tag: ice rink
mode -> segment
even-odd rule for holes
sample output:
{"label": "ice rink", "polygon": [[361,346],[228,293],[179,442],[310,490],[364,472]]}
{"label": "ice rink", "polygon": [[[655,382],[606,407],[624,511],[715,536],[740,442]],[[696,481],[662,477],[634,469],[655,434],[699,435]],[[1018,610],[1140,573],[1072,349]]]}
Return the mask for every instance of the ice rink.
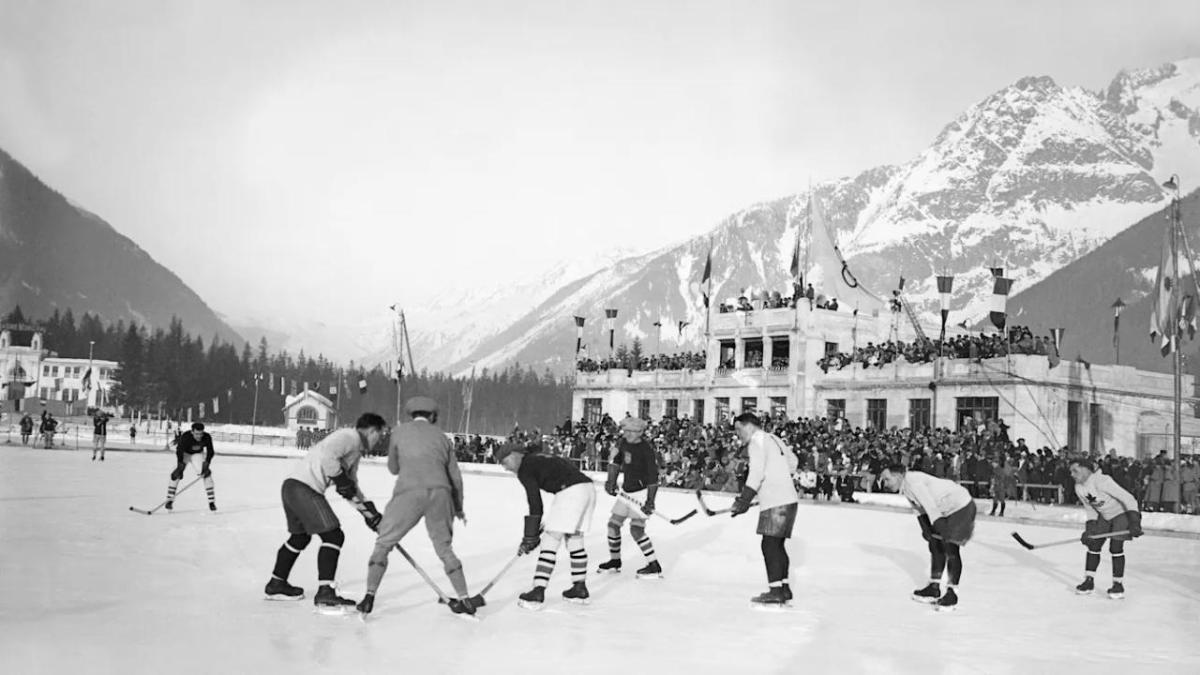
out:
{"label": "ice rink", "polygon": [[[790,550],[795,609],[787,612],[753,611],[747,600],[766,586],[753,518],[704,517],[703,513],[676,527],[655,519],[649,528],[667,576],[659,582],[634,579],[642,557],[626,533],[624,574],[590,578],[591,606],[568,605],[559,596],[567,584],[567,555],[561,552],[544,612],[523,611],[514,601],[531,583],[533,557],[521,560],[490,594],[476,624],[452,616],[399,554],[394,554],[370,622],[313,614],[316,542],[304,552],[290,579],[307,590],[302,603],[266,602],[261,595],[279,545],[286,537],[278,487],[294,460],[218,456],[213,465],[219,512],[209,513],[199,484],[179,497],[175,513],[133,514],[127,507],[150,508],[163,500],[173,457],[164,453],[109,452],[107,462],[90,462],[89,453],[0,447],[0,671],[7,673],[556,673],[1043,673],[1069,668],[1080,673],[1200,673],[1200,540],[1146,536],[1128,545],[1127,600],[1072,594],[1082,572],[1083,547],[1072,544],[1028,553],[1008,536],[1016,528],[1031,542],[1066,538],[1077,531],[980,519],[974,540],[967,546],[959,612],[939,613],[908,598],[927,578],[928,555],[912,514],[803,501]],[[465,485],[468,526],[457,529],[455,543],[474,591],[504,566],[520,539],[525,497],[514,477],[470,475]],[[372,537],[356,512],[330,491],[347,535],[339,571],[341,593],[357,599],[362,593]],[[613,500],[601,491],[588,542],[589,568],[608,558],[603,527]],[[403,543],[444,589],[449,587],[422,526]],[[383,509],[392,481],[381,464],[362,466],[363,491]],[[659,509],[674,517],[696,507],[693,495],[661,493]],[[1105,554],[1096,585],[1107,589],[1111,566]]]}

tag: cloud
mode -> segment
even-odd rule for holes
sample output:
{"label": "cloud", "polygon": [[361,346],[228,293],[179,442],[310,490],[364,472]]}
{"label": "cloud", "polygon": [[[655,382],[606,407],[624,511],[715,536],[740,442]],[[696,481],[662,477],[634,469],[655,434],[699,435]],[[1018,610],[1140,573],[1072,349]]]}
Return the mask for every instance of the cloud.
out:
{"label": "cloud", "polygon": [[64,134],[57,131],[47,110],[39,104],[31,86],[28,72],[14,55],[0,48],[0,142],[0,146],[20,161],[40,167],[46,167],[64,162],[71,154],[71,146]]}

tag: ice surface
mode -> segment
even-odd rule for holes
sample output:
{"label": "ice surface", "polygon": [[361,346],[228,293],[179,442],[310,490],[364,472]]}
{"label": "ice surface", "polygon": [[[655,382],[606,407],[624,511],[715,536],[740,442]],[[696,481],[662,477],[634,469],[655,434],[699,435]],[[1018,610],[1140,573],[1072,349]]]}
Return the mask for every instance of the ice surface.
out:
{"label": "ice surface", "polygon": [[[265,602],[261,594],[285,531],[278,486],[294,460],[218,456],[213,466],[220,512],[209,513],[198,485],[179,497],[176,513],[141,516],[127,507],[149,508],[162,501],[173,459],[165,454],[110,452],[105,463],[89,461],[90,453],[7,448],[0,446],[0,671],[17,674],[38,673],[595,673],[1040,673],[1068,667],[1082,673],[1200,672],[1200,654],[1194,643],[1200,626],[1200,540],[1147,536],[1128,545],[1127,600],[1076,596],[1068,590],[1081,578],[1083,548],[1072,544],[1028,553],[1008,537],[1014,527],[1034,543],[1064,538],[1074,531],[980,518],[975,539],[966,549],[960,611],[942,615],[907,598],[926,579],[927,553],[912,515],[803,501],[791,550],[795,610],[783,614],[752,611],[747,600],[766,585],[752,515],[735,519],[699,515],[676,527],[655,519],[649,528],[667,576],[660,582],[632,578],[642,558],[626,534],[624,574],[589,578],[593,605],[567,605],[559,595],[567,584],[566,555],[562,552],[543,613],[518,609],[514,597],[530,585],[533,559],[521,560],[490,594],[477,624],[453,617],[398,554],[393,555],[371,622],[313,614],[316,542],[303,553],[290,579],[309,593],[300,603]],[[455,543],[473,588],[479,588],[504,565],[520,538],[523,494],[514,477],[471,475],[466,484],[467,527],[459,527]],[[339,573],[340,590],[353,598],[361,595],[371,538],[357,514],[335,495],[331,500],[348,533]],[[403,543],[444,589],[449,587],[422,527]],[[601,492],[588,544],[591,568],[607,558],[603,526],[612,500]],[[373,463],[362,470],[364,491],[383,507],[392,483],[383,466]],[[695,507],[690,494],[662,493],[658,505],[671,516]],[[1105,555],[1097,582],[1107,589],[1110,567]]]}

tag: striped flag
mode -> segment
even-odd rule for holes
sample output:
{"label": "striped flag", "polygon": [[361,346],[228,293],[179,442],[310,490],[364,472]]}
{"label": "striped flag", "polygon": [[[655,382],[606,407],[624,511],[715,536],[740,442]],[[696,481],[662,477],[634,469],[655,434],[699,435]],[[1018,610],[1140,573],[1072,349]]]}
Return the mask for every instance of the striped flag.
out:
{"label": "striped flag", "polygon": [[199,418],[203,420],[206,416],[206,403],[202,402],[198,404],[199,412]]}
{"label": "striped flag", "polygon": [[582,345],[582,339],[585,322],[585,317],[575,316],[574,318],[577,331],[577,337],[575,353],[578,355]]}
{"label": "striped flag", "polygon": [[702,296],[705,309],[709,309],[712,286],[712,247],[710,242],[710,248],[707,256],[705,265],[699,287]]}
{"label": "striped flag", "polygon": [[214,397],[212,401],[212,406],[214,416],[215,415],[219,414],[219,397]]}
{"label": "striped flag", "polygon": [[610,351],[614,349],[615,321],[618,311],[617,309],[605,309],[606,318],[605,327],[609,334]]}
{"label": "striped flag", "polygon": [[1007,297],[1011,288],[1013,281],[997,275],[994,279],[992,302],[989,317],[993,325],[999,330],[1004,331],[1006,323],[1006,309]]}
{"label": "striped flag", "polygon": [[368,389],[368,385],[367,381],[364,377],[360,377],[358,383],[358,387],[361,394],[366,394]]}
{"label": "striped flag", "polygon": [[1052,344],[1047,346],[1049,354],[1049,366],[1052,368],[1057,366],[1061,359],[1061,348],[1065,333],[1065,328],[1051,328],[1050,331],[1051,332]]}
{"label": "striped flag", "polygon": [[989,267],[989,270],[993,277],[1000,278],[998,277],[1003,277],[1004,269],[1003,267]]}
{"label": "striped flag", "polygon": [[1177,262],[1175,252],[1174,228],[1173,223],[1166,228],[1162,249],[1162,253],[1156,281],[1156,292],[1152,310],[1150,332],[1151,338],[1159,343],[1161,355],[1165,357],[1172,353],[1177,344],[1177,325],[1174,318],[1178,313],[1179,306],[1174,288]]}
{"label": "striped flag", "polygon": [[937,281],[938,291],[941,297],[941,335],[944,340],[945,329],[950,307],[951,296],[954,277],[952,276],[938,276]]}

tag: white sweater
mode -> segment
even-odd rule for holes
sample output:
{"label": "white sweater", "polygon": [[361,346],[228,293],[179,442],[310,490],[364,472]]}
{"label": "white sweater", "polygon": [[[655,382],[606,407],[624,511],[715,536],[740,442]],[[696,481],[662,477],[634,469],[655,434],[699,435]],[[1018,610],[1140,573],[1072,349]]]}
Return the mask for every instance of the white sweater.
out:
{"label": "white sweater", "polygon": [[798,502],[798,497],[792,479],[792,474],[798,466],[798,460],[793,451],[778,438],[761,430],[757,430],[751,437],[748,444],[749,464],[746,486],[756,490],[760,509],[766,509]]}
{"label": "white sweater", "polygon": [[972,501],[970,494],[964,487],[951,480],[938,478],[919,471],[907,471],[900,487],[900,492],[918,512],[926,514],[932,522],[963,508]]}

